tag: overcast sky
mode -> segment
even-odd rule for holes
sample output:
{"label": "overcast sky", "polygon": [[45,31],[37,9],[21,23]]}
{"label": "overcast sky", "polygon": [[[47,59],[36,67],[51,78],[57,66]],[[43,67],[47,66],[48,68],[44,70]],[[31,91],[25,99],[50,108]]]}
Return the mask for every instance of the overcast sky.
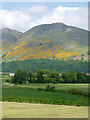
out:
{"label": "overcast sky", "polygon": [[8,28],[18,30],[23,32],[26,31],[31,28],[37,25],[44,24],[49,24],[59,22],[65,23],[65,24],[74,26],[85,29],[88,29],[88,5],[87,1],[86,3],[81,2],[81,3],[58,3],[53,2],[43,3],[34,2],[30,3],[31,2],[22,3],[24,2],[18,3],[20,2],[14,3],[14,2],[12,3],[8,2],[7,4],[6,2],[2,4],[2,9],[0,9],[0,24],[0,28]]}

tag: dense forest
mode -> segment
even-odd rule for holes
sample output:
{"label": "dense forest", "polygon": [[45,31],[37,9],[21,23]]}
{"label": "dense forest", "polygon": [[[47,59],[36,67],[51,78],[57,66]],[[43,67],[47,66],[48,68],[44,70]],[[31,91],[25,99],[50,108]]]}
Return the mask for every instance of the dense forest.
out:
{"label": "dense forest", "polygon": [[50,70],[55,70],[60,73],[64,72],[68,73],[67,72],[73,71],[72,70],[76,72],[83,72],[88,73],[88,61],[80,60],[67,60],[61,59],[63,60],[55,59],[29,59],[31,60],[18,61],[6,62],[8,63],[4,62],[2,64],[2,71],[5,72],[14,72],[18,69],[24,69],[28,72],[31,70],[32,73],[36,67],[37,69],[41,69],[45,70],[46,69],[52,71]]}

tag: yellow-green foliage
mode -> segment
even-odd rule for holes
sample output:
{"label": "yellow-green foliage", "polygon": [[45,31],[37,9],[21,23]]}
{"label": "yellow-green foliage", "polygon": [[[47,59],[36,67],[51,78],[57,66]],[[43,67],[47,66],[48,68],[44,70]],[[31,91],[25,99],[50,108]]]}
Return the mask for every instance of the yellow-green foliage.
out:
{"label": "yellow-green foliage", "polygon": [[[80,54],[79,52],[71,51],[66,51],[63,49],[65,48],[58,45],[49,46],[51,43],[48,37],[46,41],[46,38],[44,42],[43,40],[43,44],[42,44],[42,40],[34,41],[35,40],[30,40],[26,39],[26,41],[23,37],[17,41],[16,44],[15,44],[12,46],[11,47],[7,52],[6,56],[5,55],[4,59],[9,59],[10,61],[13,57],[13,59],[17,59],[21,61],[23,60],[32,59],[34,59],[47,58],[52,59],[54,54],[55,58],[55,59],[70,58],[72,56],[79,56]],[[4,53],[2,54],[5,54],[6,52],[4,46],[3,49]],[[41,45],[38,44],[40,44],[41,42]]]}
{"label": "yellow-green foliage", "polygon": [[[69,52],[63,51],[63,47],[61,48],[57,45],[53,47],[55,48],[49,48],[47,44],[41,46],[31,47],[33,46],[27,47],[26,46],[30,43],[27,41],[23,41],[23,39],[21,43],[21,41],[17,42],[17,46],[13,46],[12,51],[10,49],[7,54],[4,58],[6,59],[7,58],[11,58],[16,56],[20,61],[22,60],[33,59],[48,58],[52,58],[53,55],[55,55],[55,58],[58,59],[65,58],[69,58],[74,55],[78,56],[79,54],[80,56],[79,52],[77,52],[67,51]],[[48,43],[48,39],[46,42]],[[35,43],[35,44],[39,44],[37,43],[39,42]]]}

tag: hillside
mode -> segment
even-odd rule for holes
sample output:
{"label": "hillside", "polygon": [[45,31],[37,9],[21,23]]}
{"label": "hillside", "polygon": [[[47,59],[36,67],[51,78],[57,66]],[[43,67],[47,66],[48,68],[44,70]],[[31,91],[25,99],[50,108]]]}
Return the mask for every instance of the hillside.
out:
{"label": "hillside", "polygon": [[[53,59],[51,58],[62,59],[62,58],[69,59],[73,58],[76,59],[81,59],[81,55],[82,56],[86,59],[87,58],[88,48],[88,31],[78,28],[72,26],[68,26],[62,23],[54,23],[52,24],[45,24],[34,27],[24,33],[16,32],[12,30],[8,29],[4,30],[4,32],[3,35],[2,33],[3,39],[3,61],[9,61],[18,60],[20,61],[30,59],[37,59],[44,58]],[[5,31],[9,31],[7,32],[5,32]]]}
{"label": "hillside", "polygon": [[73,71],[78,72],[83,72],[88,73],[88,61],[78,60],[65,60],[67,61],[63,60],[53,59],[54,60],[44,59],[31,59],[29,60],[17,61],[7,62],[3,62],[2,64],[3,68],[2,66],[2,72],[14,72],[18,69],[24,69],[29,72],[29,71],[33,71],[36,69],[34,68],[41,69],[45,69],[43,70],[47,69],[51,71],[51,70],[55,70],[60,73],[65,72],[69,72],[73,70]]}
{"label": "hillside", "polygon": [[[2,58],[4,58],[4,57],[11,48],[12,46],[13,48],[13,44],[14,46],[17,41],[22,35],[22,33],[18,31],[9,29],[10,28],[2,28],[4,29],[0,29],[0,34],[2,34],[2,51],[3,49],[2,54],[3,54]],[[1,40],[0,39],[0,41],[1,41]]]}

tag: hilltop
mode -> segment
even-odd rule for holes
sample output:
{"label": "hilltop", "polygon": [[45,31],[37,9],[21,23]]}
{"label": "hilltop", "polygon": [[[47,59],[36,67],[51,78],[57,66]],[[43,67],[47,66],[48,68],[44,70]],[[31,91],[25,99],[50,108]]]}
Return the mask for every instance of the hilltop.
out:
{"label": "hilltop", "polygon": [[43,24],[32,28],[24,33],[18,31],[7,29],[9,28],[4,28],[2,31],[2,39],[3,55],[2,57],[4,62],[7,61],[19,60],[19,61],[31,59],[39,59],[43,58],[48,59],[54,59],[52,58],[61,59],[63,58],[68,59],[81,59],[82,55],[85,60],[87,58],[88,50],[88,31],[75,27],[66,25],[62,23],[54,23],[50,24]]}

